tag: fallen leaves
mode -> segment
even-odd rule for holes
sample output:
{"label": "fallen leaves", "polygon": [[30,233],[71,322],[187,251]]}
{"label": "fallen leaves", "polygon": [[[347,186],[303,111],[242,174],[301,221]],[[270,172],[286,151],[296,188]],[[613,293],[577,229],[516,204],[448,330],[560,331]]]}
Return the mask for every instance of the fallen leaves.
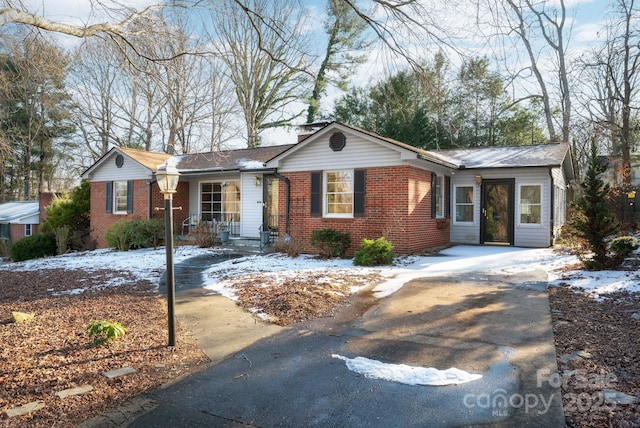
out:
{"label": "fallen leaves", "polygon": [[[11,408],[39,400],[44,401],[45,407],[28,415],[0,420],[0,427],[71,427],[124,402],[129,398],[162,385],[171,380],[193,371],[208,361],[192,336],[180,327],[178,331],[178,342],[175,348],[167,347],[167,320],[166,305],[149,282],[135,280],[130,273],[98,270],[90,272],[74,270],[53,269],[49,270],[16,272],[5,270],[0,274],[0,383],[0,415]],[[108,319],[122,323],[129,330],[125,336],[105,346],[94,346],[86,331],[88,324],[95,319]],[[62,399],[55,395],[59,391],[89,384],[95,389],[85,394]],[[127,366],[135,368],[137,373],[110,380],[100,374],[105,371]],[[9,322],[12,311],[35,313],[35,319],[19,324]],[[102,286],[119,275],[125,284],[110,288]],[[84,293],[76,294],[70,291],[83,288]]]}
{"label": "fallen leaves", "polygon": [[346,269],[337,269],[330,271],[299,272],[294,276],[280,275],[270,275],[266,273],[245,275],[234,279],[232,283],[239,305],[245,309],[255,313],[273,323],[283,326],[313,318],[330,316],[334,314],[336,310],[345,305],[349,296],[354,288],[359,288],[380,282],[383,278],[377,273],[361,273]]}
{"label": "fallen leaves", "polygon": [[[556,349],[558,357],[558,368],[563,380],[561,387],[563,396],[563,404],[568,427],[640,427],[640,405],[607,404],[598,393],[604,389],[614,389],[640,398],[640,361],[637,356],[640,349],[640,321],[632,317],[633,313],[640,313],[640,295],[627,293],[615,293],[599,301],[584,293],[577,293],[566,285],[549,289]],[[566,354],[579,353],[585,357],[573,358],[565,363],[559,358]]]}

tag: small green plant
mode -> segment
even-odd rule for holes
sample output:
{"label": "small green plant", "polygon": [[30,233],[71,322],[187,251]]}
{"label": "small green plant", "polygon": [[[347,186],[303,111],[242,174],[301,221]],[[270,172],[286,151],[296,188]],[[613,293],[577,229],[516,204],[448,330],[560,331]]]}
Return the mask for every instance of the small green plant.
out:
{"label": "small green plant", "polygon": [[54,239],[47,235],[41,234],[26,237],[13,244],[11,248],[11,259],[16,262],[42,257],[52,256],[56,254],[56,245]]}
{"label": "small green plant", "polygon": [[327,258],[335,258],[337,257],[342,258],[351,245],[351,239],[349,234],[330,228],[325,229],[318,229],[313,231],[311,237],[311,245],[318,248],[320,256]]}
{"label": "small green plant", "polygon": [[360,250],[356,251],[354,258],[354,265],[367,266],[389,265],[393,263],[393,246],[383,236],[375,240],[369,239],[363,239]]}
{"label": "small green plant", "polygon": [[90,338],[93,337],[93,345],[101,345],[106,344],[113,340],[117,339],[123,336],[127,333],[128,329],[121,324],[120,323],[106,320],[94,320],[88,325],[87,330]]}

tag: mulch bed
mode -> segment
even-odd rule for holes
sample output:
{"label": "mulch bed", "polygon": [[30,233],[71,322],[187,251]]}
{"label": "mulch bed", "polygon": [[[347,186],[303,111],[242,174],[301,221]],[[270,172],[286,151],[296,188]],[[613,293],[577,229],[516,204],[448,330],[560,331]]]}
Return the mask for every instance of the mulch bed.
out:
{"label": "mulch bed", "polygon": [[[71,427],[120,404],[134,396],[153,389],[196,370],[208,362],[208,358],[198,347],[194,337],[178,326],[177,347],[167,347],[167,318],[166,305],[149,282],[136,280],[126,272],[51,269],[38,271],[14,271],[3,270],[0,274],[0,344],[0,427]],[[125,336],[106,345],[95,347],[86,330],[90,322],[97,319],[113,320],[122,323],[129,330]],[[8,418],[6,412],[11,408],[39,400],[45,404],[44,408],[28,415]],[[62,399],[55,392],[90,384],[94,390],[85,394]],[[136,368],[136,373],[108,380],[101,373],[124,367]],[[20,324],[10,322],[12,311],[36,314],[33,320]],[[125,283],[117,287],[102,288],[101,284],[114,277],[121,277]],[[68,291],[84,287],[84,293],[72,294]]]}
{"label": "mulch bed", "polygon": [[[598,392],[606,389],[619,391],[640,398],[640,359],[637,354],[640,347],[640,321],[634,317],[633,313],[640,315],[640,295],[636,293],[614,293],[601,300],[583,293],[577,293],[567,286],[549,288],[558,368],[562,381],[563,406],[568,427],[616,427],[621,428],[640,427],[640,406],[636,404],[625,405],[606,402]],[[560,356],[580,352],[582,356],[563,362]]]}

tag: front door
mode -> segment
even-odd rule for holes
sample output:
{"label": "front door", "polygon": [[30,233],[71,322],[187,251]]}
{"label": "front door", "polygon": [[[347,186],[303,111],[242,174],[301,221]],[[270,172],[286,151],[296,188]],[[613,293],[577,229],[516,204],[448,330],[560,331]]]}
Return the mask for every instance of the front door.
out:
{"label": "front door", "polygon": [[514,179],[504,179],[494,180],[483,179],[482,184],[482,203],[481,228],[482,244],[498,244],[513,245],[514,225]]}
{"label": "front door", "polygon": [[265,175],[263,179],[266,179],[266,184],[263,188],[263,230],[268,230],[272,232],[272,234],[277,235],[279,218],[278,213],[279,189],[279,180],[274,176]]}

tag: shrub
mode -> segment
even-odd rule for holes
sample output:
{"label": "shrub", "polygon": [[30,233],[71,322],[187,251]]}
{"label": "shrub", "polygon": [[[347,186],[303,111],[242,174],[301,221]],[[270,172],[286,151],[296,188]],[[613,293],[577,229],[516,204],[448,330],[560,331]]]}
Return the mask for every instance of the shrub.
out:
{"label": "shrub", "polygon": [[7,238],[4,238],[0,237],[0,257],[10,257],[12,244],[11,245],[11,241]]}
{"label": "shrub", "polygon": [[64,254],[68,250],[71,228],[66,225],[64,226],[59,226],[54,229],[54,233],[56,244],[57,250],[57,254]]}
{"label": "shrub", "polygon": [[351,239],[349,234],[341,232],[330,228],[325,229],[320,229],[312,231],[311,240],[311,245],[319,249],[319,254],[323,257],[328,258],[343,257],[344,255],[351,245]]}
{"label": "shrub", "polygon": [[354,264],[364,266],[375,266],[392,264],[393,260],[393,246],[383,236],[375,240],[369,239],[363,239],[360,250],[356,251],[354,258]]}
{"label": "shrub", "polygon": [[93,337],[93,345],[102,345],[119,338],[125,335],[128,330],[121,323],[104,320],[93,320],[87,328],[89,337]]}
{"label": "shrub", "polygon": [[621,265],[625,258],[629,256],[632,252],[638,248],[639,244],[638,239],[633,236],[621,236],[611,240],[609,243],[609,249],[612,254],[611,257],[613,266],[611,267],[616,267]]}
{"label": "shrub", "polygon": [[12,245],[11,250],[11,259],[16,262],[42,257],[52,256],[56,254],[56,245],[54,240],[49,235],[39,234],[23,238]]}
{"label": "shrub", "polygon": [[135,219],[130,221],[124,226],[128,230],[128,234],[130,241],[130,249],[147,248],[157,248],[159,245],[165,232],[164,224],[162,220],[158,219]]}
{"label": "shrub", "polygon": [[126,251],[130,249],[148,248],[152,247],[157,248],[164,234],[164,223],[158,219],[137,219],[129,220],[123,219],[113,224],[105,233],[105,239],[110,247],[113,247],[120,251]]}
{"label": "shrub", "polygon": [[206,221],[201,221],[196,225],[190,233],[194,238],[195,243],[198,247],[203,248],[208,248],[214,246],[217,238],[214,226],[212,222]]}
{"label": "shrub", "polygon": [[47,217],[43,222],[40,231],[47,234],[54,234],[57,228],[66,226],[70,228],[70,233],[77,239],[72,239],[68,242],[72,249],[82,249],[86,248],[88,242],[90,226],[90,184],[88,180],[83,180],[80,185],[73,189],[70,195],[66,193],[55,197],[50,205],[45,208],[45,212]]}
{"label": "shrub", "polygon": [[116,222],[106,231],[104,236],[106,241],[109,246],[115,248],[120,251],[127,251],[130,247],[130,238],[128,235],[130,232],[126,225],[130,221],[122,219]]}
{"label": "shrub", "polygon": [[297,257],[300,253],[301,247],[302,249],[302,244],[299,239],[295,238],[288,234],[286,234],[278,238],[275,245],[275,251],[286,253],[290,257]]}

